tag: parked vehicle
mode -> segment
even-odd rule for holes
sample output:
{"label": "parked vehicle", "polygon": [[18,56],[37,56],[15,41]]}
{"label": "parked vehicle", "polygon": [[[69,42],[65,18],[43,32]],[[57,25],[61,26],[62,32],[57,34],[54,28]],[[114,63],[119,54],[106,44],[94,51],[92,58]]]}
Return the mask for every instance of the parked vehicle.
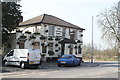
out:
{"label": "parked vehicle", "polygon": [[58,67],[61,67],[61,65],[70,66],[76,66],[81,64],[81,60],[76,57],[75,55],[69,55],[71,54],[67,55],[64,55],[60,58],[58,60]]}
{"label": "parked vehicle", "polygon": [[36,69],[41,63],[40,59],[41,61],[40,50],[41,49],[15,49],[11,50],[7,55],[6,54],[3,60],[3,63],[5,66],[12,65],[20,66],[22,68],[28,68],[30,66],[34,66]]}

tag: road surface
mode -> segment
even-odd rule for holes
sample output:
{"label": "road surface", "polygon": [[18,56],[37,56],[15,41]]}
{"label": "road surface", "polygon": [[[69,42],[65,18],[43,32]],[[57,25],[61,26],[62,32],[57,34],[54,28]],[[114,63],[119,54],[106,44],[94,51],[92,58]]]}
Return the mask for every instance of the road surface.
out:
{"label": "road surface", "polygon": [[[112,62],[95,62],[100,65],[92,66],[86,66],[85,64],[80,66],[74,67],[57,67],[56,62],[55,64],[50,66],[49,68],[43,69],[26,69],[18,71],[13,72],[3,73],[1,77],[6,78],[118,78],[118,62],[116,61]],[[85,63],[88,64],[90,63]]]}

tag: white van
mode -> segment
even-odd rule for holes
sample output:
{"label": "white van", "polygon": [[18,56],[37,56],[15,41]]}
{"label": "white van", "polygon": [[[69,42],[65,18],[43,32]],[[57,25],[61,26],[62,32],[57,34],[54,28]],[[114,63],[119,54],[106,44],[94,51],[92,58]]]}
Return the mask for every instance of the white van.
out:
{"label": "white van", "polygon": [[40,59],[41,61],[40,50],[41,49],[15,49],[11,50],[7,55],[6,54],[3,60],[5,66],[9,65],[13,65],[20,66],[22,68],[26,68],[30,66],[33,66],[37,68],[41,63]]}

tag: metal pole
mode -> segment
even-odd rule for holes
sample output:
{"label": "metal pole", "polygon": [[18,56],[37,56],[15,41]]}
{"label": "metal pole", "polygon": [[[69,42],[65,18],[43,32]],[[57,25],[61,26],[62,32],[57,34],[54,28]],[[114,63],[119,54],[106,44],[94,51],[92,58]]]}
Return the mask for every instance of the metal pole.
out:
{"label": "metal pole", "polygon": [[94,17],[92,15],[92,44],[91,55],[91,63],[93,63],[93,25]]}
{"label": "metal pole", "polygon": [[0,50],[2,50],[2,4],[0,0],[0,14],[1,12],[0,17]]}

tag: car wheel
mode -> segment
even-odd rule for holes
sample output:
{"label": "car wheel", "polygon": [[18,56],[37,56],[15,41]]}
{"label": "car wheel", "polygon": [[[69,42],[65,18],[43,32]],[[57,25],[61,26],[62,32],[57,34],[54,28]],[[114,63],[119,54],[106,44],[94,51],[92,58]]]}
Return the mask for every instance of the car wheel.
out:
{"label": "car wheel", "polygon": [[81,64],[81,61],[80,59],[78,66],[82,65]]}
{"label": "car wheel", "polygon": [[80,66],[82,64],[79,62],[78,66]]}
{"label": "car wheel", "polygon": [[74,67],[75,65],[76,67],[75,62],[74,60],[72,66]]}
{"label": "car wheel", "polygon": [[59,65],[58,63],[58,67],[61,67],[60,63]]}
{"label": "car wheel", "polygon": [[24,61],[23,63],[22,61],[20,66],[22,69],[26,68]]}

